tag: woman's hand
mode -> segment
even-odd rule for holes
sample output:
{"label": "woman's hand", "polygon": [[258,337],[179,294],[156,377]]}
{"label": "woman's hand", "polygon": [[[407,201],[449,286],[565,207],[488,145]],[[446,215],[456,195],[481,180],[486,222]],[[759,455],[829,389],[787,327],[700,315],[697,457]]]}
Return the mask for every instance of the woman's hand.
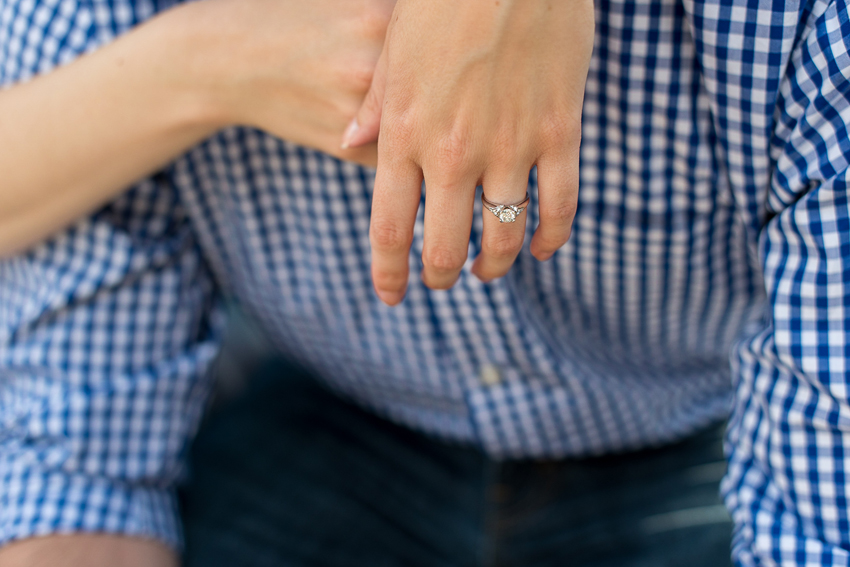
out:
{"label": "woman's hand", "polygon": [[199,86],[210,95],[220,112],[218,119],[222,125],[235,124],[254,126],[293,142],[318,149],[338,157],[374,166],[377,154],[376,145],[345,150],[340,147],[340,136],[362,103],[372,81],[374,69],[380,55],[395,0],[210,0],[186,6],[187,28],[198,36],[190,38],[191,45],[203,47],[192,51],[190,77],[205,81]]}
{"label": "woman's hand", "polygon": [[[351,147],[372,141],[379,133],[378,170],[373,201],[370,235],[373,249],[372,276],[377,293],[386,304],[394,305],[402,300],[408,280],[408,257],[423,176],[427,187],[422,278],[427,286],[437,289],[449,288],[456,281],[466,260],[476,185],[481,184],[488,200],[511,205],[524,199],[530,167],[538,166],[540,222],[531,244],[532,255],[544,261],[567,241],[577,202],[581,105],[593,42],[594,20],[592,0],[398,0],[370,93],[342,144]],[[507,272],[522,247],[526,215],[522,212],[514,223],[503,223],[485,208],[482,250],[472,269],[483,281],[499,277]]]}

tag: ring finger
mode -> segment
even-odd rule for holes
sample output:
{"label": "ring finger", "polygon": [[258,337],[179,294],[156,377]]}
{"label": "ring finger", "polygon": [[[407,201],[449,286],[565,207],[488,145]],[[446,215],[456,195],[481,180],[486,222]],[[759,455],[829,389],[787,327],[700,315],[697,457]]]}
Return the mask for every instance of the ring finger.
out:
{"label": "ring finger", "polygon": [[528,202],[526,200],[528,183],[529,168],[515,168],[513,172],[506,175],[485,176],[483,187],[483,197],[491,203],[483,202],[482,212],[483,216],[483,227],[481,251],[472,268],[473,274],[483,281],[487,281],[504,276],[513,264],[522,247],[525,233]]}

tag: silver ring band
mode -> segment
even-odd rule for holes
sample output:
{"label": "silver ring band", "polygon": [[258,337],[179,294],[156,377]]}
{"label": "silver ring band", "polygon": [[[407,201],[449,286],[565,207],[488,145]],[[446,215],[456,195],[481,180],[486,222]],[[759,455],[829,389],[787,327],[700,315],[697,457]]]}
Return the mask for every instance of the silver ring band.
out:
{"label": "silver ring band", "polygon": [[499,219],[500,223],[510,223],[515,222],[517,217],[525,208],[530,199],[529,193],[527,191],[524,199],[520,202],[513,204],[499,204],[488,200],[482,191],[481,199],[484,206],[489,210]]}

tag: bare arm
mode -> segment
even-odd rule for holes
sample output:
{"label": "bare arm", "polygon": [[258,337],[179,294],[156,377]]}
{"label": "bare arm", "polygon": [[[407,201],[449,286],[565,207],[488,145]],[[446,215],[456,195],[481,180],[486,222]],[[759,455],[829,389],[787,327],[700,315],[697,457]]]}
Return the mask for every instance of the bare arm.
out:
{"label": "bare arm", "polygon": [[[0,169],[4,176],[0,191],[0,257],[8,256],[31,245],[106,202],[138,180],[162,167],[186,150],[225,125],[244,124],[263,128],[285,139],[327,151],[345,159],[374,165],[376,148],[340,150],[338,139],[365,94],[380,50],[392,1],[372,0],[348,8],[338,0],[324,0],[304,6],[291,2],[213,0],[176,8],[144,24],[105,47],[62,68],[0,92]],[[331,61],[320,67],[315,60]]]}
{"label": "bare arm", "polygon": [[117,536],[93,534],[80,534],[71,536],[50,536],[31,539],[15,543],[0,549],[0,565],[7,567],[76,567],[85,565],[87,567],[177,567],[179,563],[176,554],[158,542]]}
{"label": "bare arm", "polygon": [[[363,100],[380,53],[393,0],[315,0],[308,3],[291,0],[205,0],[169,10],[98,50],[66,66],[0,92],[0,257],[24,248],[102,204],[222,126],[242,124],[261,128],[285,139],[364,163],[375,162],[376,149],[340,151],[339,137]],[[160,542],[124,535],[118,533],[87,533],[32,537],[32,531],[0,548],[0,564],[4,567],[172,567],[178,565],[178,554]],[[26,381],[27,365],[9,372]],[[116,293],[103,287],[92,293]],[[123,485],[132,481],[122,477],[115,481]],[[85,304],[68,307],[84,312]],[[143,265],[130,274],[146,273]],[[51,333],[49,321],[42,330]]]}
{"label": "bare arm", "polygon": [[136,180],[153,171],[213,131],[211,106],[187,85],[174,80],[175,71],[168,58],[169,41],[163,41],[169,32],[161,22],[152,22],[94,53],[26,84],[17,85],[0,93],[0,169],[4,176],[0,197],[0,254],[8,255],[37,240],[103,203]]}

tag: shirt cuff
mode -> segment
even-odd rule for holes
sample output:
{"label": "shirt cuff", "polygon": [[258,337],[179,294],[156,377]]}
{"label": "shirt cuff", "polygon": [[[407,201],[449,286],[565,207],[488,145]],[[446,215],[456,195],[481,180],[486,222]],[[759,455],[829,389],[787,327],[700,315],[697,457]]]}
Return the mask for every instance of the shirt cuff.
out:
{"label": "shirt cuff", "polygon": [[158,540],[178,552],[182,549],[182,532],[176,496],[173,490],[118,482],[106,478],[56,472],[42,474],[29,472],[14,474],[0,469],[0,545],[15,540],[52,534],[88,533],[95,532]]}

